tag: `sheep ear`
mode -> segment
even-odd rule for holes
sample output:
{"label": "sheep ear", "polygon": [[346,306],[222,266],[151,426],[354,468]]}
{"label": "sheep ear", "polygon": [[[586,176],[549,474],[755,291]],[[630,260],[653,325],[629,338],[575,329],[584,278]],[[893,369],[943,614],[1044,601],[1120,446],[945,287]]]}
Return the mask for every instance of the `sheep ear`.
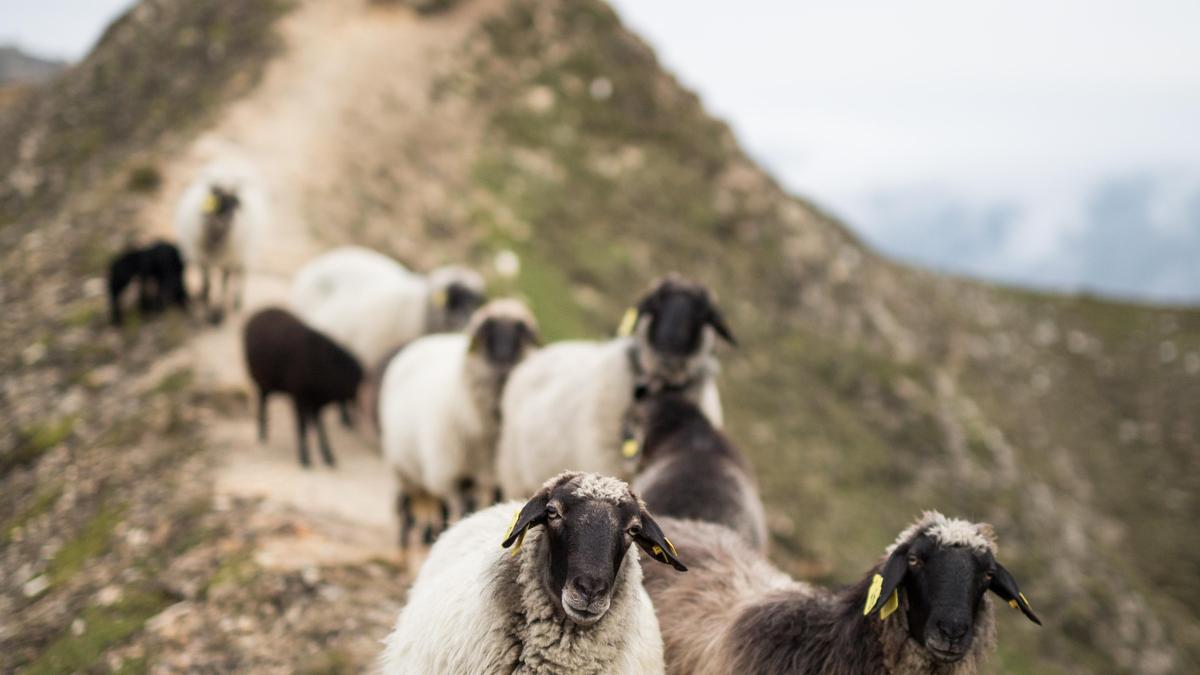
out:
{"label": "sheep ear", "polygon": [[543,340],[537,328],[525,323],[520,323],[521,331],[526,341],[529,343],[539,347],[543,346]]}
{"label": "sheep ear", "polygon": [[484,344],[492,330],[493,330],[491,320],[487,320],[478,326],[472,333],[469,340],[468,352],[472,354],[477,354]]}
{"label": "sheep ear", "polygon": [[517,546],[513,551],[514,555],[522,544],[527,529],[533,526],[544,524],[546,520],[545,510],[549,499],[549,492],[543,489],[533,497],[513,518],[501,544],[503,548],[508,548],[516,542]]}
{"label": "sheep ear", "polygon": [[722,314],[716,307],[710,305],[708,318],[708,322],[725,341],[729,344],[736,347],[737,343]]}
{"label": "sheep ear", "polygon": [[641,528],[639,534],[634,537],[635,542],[651,557],[659,562],[670,565],[680,572],[686,572],[687,568],[679,559],[674,546],[665,536],[661,529],[647,511],[643,507],[640,511]]}
{"label": "sheep ear", "polygon": [[1019,609],[1029,620],[1040,626],[1042,623],[1032,609],[1028,601],[1019,588],[1013,576],[1002,565],[997,562],[994,577],[988,589],[1006,601],[1015,609]]}
{"label": "sheep ear", "polygon": [[868,616],[879,610],[881,619],[885,619],[898,608],[898,588],[908,570],[907,560],[908,546],[902,546],[897,548],[884,564],[880,572],[874,575],[868,593],[864,610],[864,616]]}

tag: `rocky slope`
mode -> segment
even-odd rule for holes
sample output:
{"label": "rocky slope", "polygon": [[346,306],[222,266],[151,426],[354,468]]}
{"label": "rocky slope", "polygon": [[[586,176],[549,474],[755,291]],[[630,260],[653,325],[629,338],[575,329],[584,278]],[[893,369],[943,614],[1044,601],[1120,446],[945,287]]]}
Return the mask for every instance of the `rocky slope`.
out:
{"label": "rocky slope", "polygon": [[[926,506],[995,523],[1005,558],[1048,625],[1039,630],[1003,612],[996,672],[1195,672],[1200,666],[1200,552],[1185,536],[1200,510],[1196,415],[1200,397],[1200,312],[1030,294],[919,272],[879,258],[813,205],[786,193],[739,150],[736,140],[599,1],[464,0],[438,3],[301,1],[287,4],[146,0],[113,26],[85,63],[0,111],[1,361],[6,374],[0,404],[5,437],[0,459],[0,669],[57,672],[95,663],[94,670],[356,671],[368,662],[401,600],[406,575],[387,552],[385,515],[346,513],[336,475],[280,476],[335,495],[322,506],[241,480],[260,459],[275,471],[290,467],[287,437],[256,450],[232,345],[235,324],[214,332],[181,317],[117,333],[106,328],[99,279],[108,256],[132,238],[166,233],[174,197],[196,169],[211,159],[232,157],[255,166],[274,196],[272,246],[257,260],[252,305],[279,297],[273,289],[311,251],[348,240],[380,247],[419,267],[462,258],[487,269],[500,250],[519,255],[520,274],[493,286],[528,297],[551,338],[610,334],[625,305],[655,274],[676,268],[716,287],[743,348],[723,354],[728,427],[755,461],[771,517],[775,560],[797,574],[830,583],[856,578],[913,515]],[[369,467],[370,452],[347,434],[347,453]]]}

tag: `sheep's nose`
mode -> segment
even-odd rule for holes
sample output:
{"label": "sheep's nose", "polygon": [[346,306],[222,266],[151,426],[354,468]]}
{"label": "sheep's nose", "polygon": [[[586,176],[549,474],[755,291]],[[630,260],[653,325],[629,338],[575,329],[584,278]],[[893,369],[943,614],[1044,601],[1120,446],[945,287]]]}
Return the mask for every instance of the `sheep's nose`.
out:
{"label": "sheep's nose", "polygon": [[970,627],[969,622],[956,619],[943,619],[937,621],[937,628],[948,641],[955,642],[961,640],[967,633]]}
{"label": "sheep's nose", "polygon": [[603,596],[607,591],[609,587],[609,583],[605,580],[598,577],[590,576],[578,576],[573,581],[573,586],[589,603]]}

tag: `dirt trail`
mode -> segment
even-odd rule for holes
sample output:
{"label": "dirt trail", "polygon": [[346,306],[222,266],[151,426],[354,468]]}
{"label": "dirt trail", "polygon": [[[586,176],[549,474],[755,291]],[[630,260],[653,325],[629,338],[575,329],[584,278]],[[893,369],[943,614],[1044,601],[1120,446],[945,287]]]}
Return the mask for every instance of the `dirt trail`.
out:
{"label": "dirt trail", "polygon": [[[251,258],[242,313],[195,337],[182,350],[159,365],[163,369],[190,365],[200,386],[250,392],[239,341],[243,320],[257,308],[286,303],[288,277],[306,260],[329,246],[324,241],[351,241],[356,223],[312,222],[324,213],[354,211],[354,204],[314,204],[314,199],[355,199],[352,193],[339,198],[340,169],[355,162],[355,153],[373,138],[362,126],[374,126],[390,145],[426,135],[429,92],[440,61],[444,63],[494,2],[474,2],[437,18],[423,18],[402,7],[377,8],[366,2],[348,3],[332,0],[308,0],[283,20],[284,53],[271,64],[256,92],[233,105],[164,172],[163,198],[148,208],[145,221],[157,224],[152,234],[168,236],[176,198],[201,169],[216,160],[254,175],[269,201],[269,218]],[[253,411],[214,419],[207,436],[220,461],[216,476],[216,499],[261,498],[263,512],[301,518],[309,527],[265,539],[256,558],[262,565],[286,567],[352,562],[396,556],[392,481],[371,441],[357,432],[343,429],[332,409],[325,413],[338,468],[301,469],[297,461],[295,420],[287,400],[279,396],[270,406],[270,443],[257,443]]]}

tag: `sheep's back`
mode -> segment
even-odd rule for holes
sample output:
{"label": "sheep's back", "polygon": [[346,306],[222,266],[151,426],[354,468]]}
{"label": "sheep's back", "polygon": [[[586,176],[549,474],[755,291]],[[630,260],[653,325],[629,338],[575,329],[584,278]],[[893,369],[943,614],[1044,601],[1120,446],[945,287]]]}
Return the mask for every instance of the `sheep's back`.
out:
{"label": "sheep's back", "polygon": [[545,480],[564,470],[588,471],[618,477],[626,472],[620,457],[621,419],[632,401],[633,380],[628,368],[624,341],[597,342],[571,341],[549,345],[525,359],[514,371],[506,385],[502,400],[502,429],[497,468],[506,494],[517,497],[532,494]]}
{"label": "sheep's back", "polygon": [[454,488],[457,479],[475,468],[468,465],[468,442],[479,434],[480,423],[467,394],[463,376],[463,366],[469,338],[460,334],[441,334],[419,338],[395,356],[386,368],[380,387],[380,420],[385,458],[401,475],[435,495],[448,496]]}
{"label": "sheep's back", "polygon": [[686,574],[676,574],[662,566],[643,560],[644,585],[654,604],[662,633],[668,674],[724,675],[733,671],[734,645],[729,641],[729,631],[740,615],[766,594],[783,589],[808,589],[774,568],[734,532],[722,526],[691,520],[681,520],[667,517],[657,520],[678,551],[680,559],[690,568]]}

